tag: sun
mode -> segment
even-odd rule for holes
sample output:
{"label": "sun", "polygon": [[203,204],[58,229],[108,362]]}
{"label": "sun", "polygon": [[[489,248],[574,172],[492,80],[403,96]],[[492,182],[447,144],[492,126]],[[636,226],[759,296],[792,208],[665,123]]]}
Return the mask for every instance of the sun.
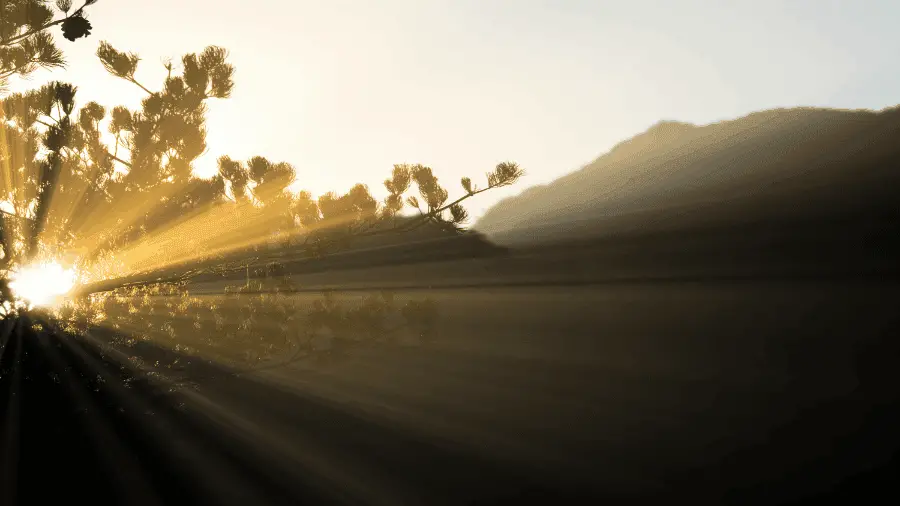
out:
{"label": "sun", "polygon": [[49,306],[68,293],[73,287],[75,283],[75,274],[73,270],[64,268],[57,262],[46,262],[25,267],[11,273],[9,287],[16,297],[25,301],[31,306]]}

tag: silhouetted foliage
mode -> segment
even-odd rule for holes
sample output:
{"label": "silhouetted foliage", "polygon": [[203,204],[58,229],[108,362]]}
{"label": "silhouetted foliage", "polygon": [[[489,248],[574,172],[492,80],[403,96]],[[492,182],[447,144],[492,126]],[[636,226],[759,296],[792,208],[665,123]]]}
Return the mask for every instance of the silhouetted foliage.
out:
{"label": "silhouetted foliage", "polygon": [[[155,87],[136,78],[140,57],[101,40],[95,54],[110,75],[133,84],[143,98],[138,108],[77,102],[77,88],[61,81],[2,97],[2,148],[0,162],[7,176],[0,184],[0,199],[5,207],[0,232],[3,279],[38,260],[63,259],[81,274],[81,282],[111,281],[113,290],[92,294],[89,287],[55,311],[67,330],[83,332],[98,324],[116,329],[125,340],[156,339],[171,340],[176,349],[208,354],[233,363],[241,357],[253,364],[266,358],[304,356],[314,351],[336,354],[352,343],[428,338],[438,315],[432,302],[412,300],[400,305],[388,294],[357,299],[327,294],[319,301],[300,303],[298,297],[283,293],[292,286],[280,262],[264,259],[263,251],[273,248],[290,257],[318,257],[346,247],[363,237],[406,233],[427,226],[449,233],[459,232],[469,217],[461,202],[477,194],[515,182],[524,173],[515,163],[503,162],[487,175],[487,186],[478,189],[469,178],[462,178],[463,195],[454,200],[426,165],[396,165],[384,185],[390,195],[380,203],[362,183],[344,193],[329,192],[315,198],[309,191],[290,192],[299,172],[289,163],[256,156],[244,161],[220,156],[217,175],[207,179],[194,176],[194,164],[205,151],[207,101],[229,98],[234,86],[234,69],[224,48],[213,46],[183,56],[179,65],[165,63],[166,77]],[[3,1],[0,25],[0,81],[65,64],[49,30],[59,24],[65,39],[73,41],[89,36],[93,27],[85,16],[91,0],[74,9],[70,0],[57,0],[55,7],[38,0]],[[237,272],[247,272],[246,281],[214,299],[192,295],[187,282],[200,274]],[[6,315],[15,314],[14,297],[4,280],[2,293]],[[403,214],[408,208],[418,214],[412,217]],[[419,195],[410,195],[414,184]]]}
{"label": "silhouetted foliage", "polygon": [[78,9],[72,10],[72,0],[59,0],[55,2],[55,11],[48,1],[36,0],[4,0],[0,5],[0,86],[4,85],[9,77],[16,76],[26,76],[41,68],[61,67],[64,63],[63,54],[55,44],[49,29],[60,24],[65,38],[72,41],[89,35],[91,26],[86,17],[86,8],[98,0],[87,0]]}

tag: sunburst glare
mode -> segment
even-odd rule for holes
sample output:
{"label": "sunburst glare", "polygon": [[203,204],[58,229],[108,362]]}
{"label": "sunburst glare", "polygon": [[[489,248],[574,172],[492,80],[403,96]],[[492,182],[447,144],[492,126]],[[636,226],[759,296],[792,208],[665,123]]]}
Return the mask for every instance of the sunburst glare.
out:
{"label": "sunburst glare", "polygon": [[31,306],[43,307],[52,305],[71,291],[75,284],[75,273],[73,269],[66,269],[57,262],[46,262],[25,267],[20,270],[11,273],[9,287],[16,296],[26,302]]}

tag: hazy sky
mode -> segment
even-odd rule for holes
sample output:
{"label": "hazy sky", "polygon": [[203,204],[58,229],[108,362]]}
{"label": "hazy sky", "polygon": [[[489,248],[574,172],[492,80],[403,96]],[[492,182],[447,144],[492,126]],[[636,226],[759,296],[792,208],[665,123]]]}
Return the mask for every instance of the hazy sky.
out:
{"label": "hazy sky", "polygon": [[455,196],[460,175],[472,175],[477,181],[498,162],[511,158],[530,173],[517,187],[486,194],[469,207],[476,217],[501,197],[570,172],[662,118],[705,123],[771,107],[803,105],[879,109],[900,102],[900,37],[896,25],[900,10],[897,0],[746,0],[646,0],[102,0],[89,11],[94,30],[90,38],[71,43],[58,36],[71,64],[62,77],[80,86],[80,101],[96,100],[106,105],[137,104],[141,91],[106,74],[94,54],[99,40],[108,40],[119,49],[139,52],[143,60],[137,76],[150,88],[159,88],[163,74],[161,60],[216,44],[227,48],[237,69],[234,97],[211,104],[206,169],[220,153],[243,159],[257,154],[295,164],[302,186],[317,194],[365,181],[378,196],[394,162],[430,164]]}

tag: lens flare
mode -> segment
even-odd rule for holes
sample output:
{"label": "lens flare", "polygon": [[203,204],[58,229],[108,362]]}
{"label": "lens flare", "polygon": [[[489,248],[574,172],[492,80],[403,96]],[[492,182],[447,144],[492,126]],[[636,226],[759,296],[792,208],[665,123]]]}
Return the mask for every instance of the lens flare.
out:
{"label": "lens flare", "polygon": [[65,269],[57,262],[47,262],[26,267],[12,273],[9,286],[15,296],[33,306],[47,306],[51,305],[71,290],[75,283],[75,272],[71,269]]}

